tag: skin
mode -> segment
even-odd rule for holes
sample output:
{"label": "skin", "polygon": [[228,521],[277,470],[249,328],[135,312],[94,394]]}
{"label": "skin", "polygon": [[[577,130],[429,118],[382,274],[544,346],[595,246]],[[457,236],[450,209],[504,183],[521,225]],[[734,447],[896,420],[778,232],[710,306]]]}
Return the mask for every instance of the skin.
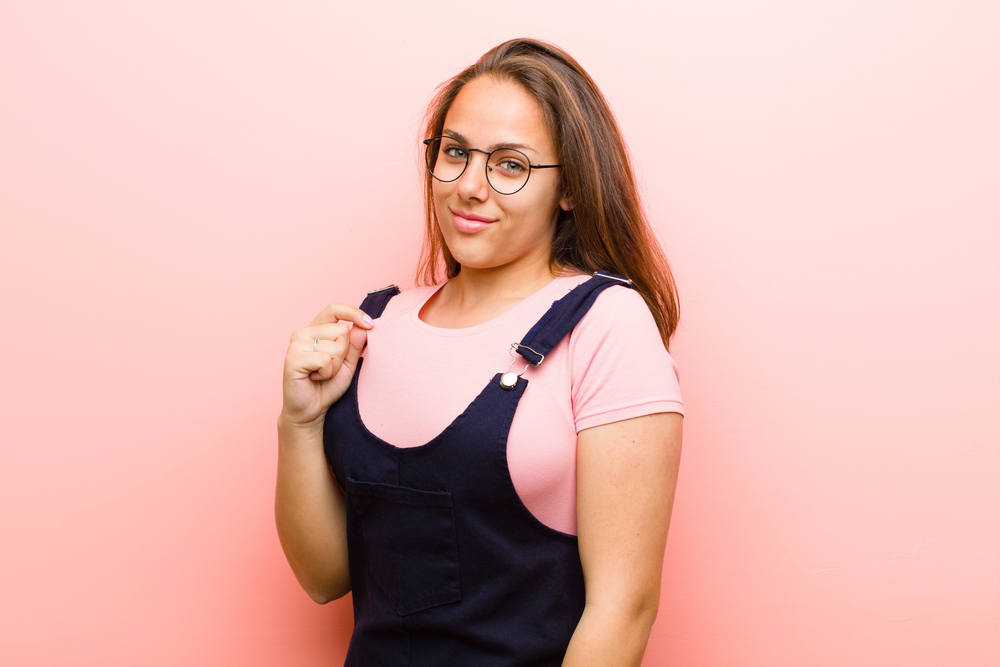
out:
{"label": "skin", "polygon": [[[572,202],[558,191],[559,169],[533,169],[525,188],[513,195],[500,195],[491,188],[486,177],[484,154],[473,152],[468,166],[460,178],[448,183],[433,181],[433,193],[440,229],[449,250],[462,267],[461,272],[430,299],[421,312],[421,319],[431,325],[446,328],[465,328],[492,319],[538,290],[554,278],[549,260],[558,209],[570,209]],[[503,146],[515,145],[535,164],[557,164],[558,152],[537,102],[517,84],[484,77],[468,83],[456,97],[445,119],[443,134],[461,137],[468,147],[489,150]],[[491,220],[484,230],[466,234],[456,226],[456,218],[465,213]]]}
{"label": "skin", "polygon": [[349,386],[372,324],[370,319],[358,308],[333,302],[307,326],[293,332],[286,355],[283,374],[283,408],[278,420],[279,454],[275,504],[276,523],[280,540],[287,559],[300,584],[315,602],[324,603],[343,596],[350,590],[347,550],[345,497],[326,461],[322,440],[324,419],[328,407],[342,396]]}
{"label": "skin", "polygon": [[[681,415],[666,413],[615,422],[579,432],[577,449],[578,535],[586,588],[586,606],[563,663],[565,667],[639,665],[658,609],[662,562],[681,449]],[[279,460],[275,510],[279,537],[293,571],[308,595],[322,604],[349,592],[344,495],[329,469],[322,447],[323,420],[327,408],[347,390],[372,323],[359,309],[335,302],[292,336],[286,356],[283,381],[284,405],[278,421]],[[487,183],[483,154],[474,153],[462,177],[450,183],[434,182],[434,199],[442,234],[449,249],[463,269],[422,308],[420,319],[436,327],[459,328],[474,326],[498,316],[554,279],[549,260],[557,212],[572,205],[558,190],[558,169],[533,170],[524,189],[513,195],[498,195]],[[516,84],[485,77],[466,84],[445,118],[445,133],[460,135],[468,147],[488,150],[514,142],[536,164],[557,164],[558,154],[537,102]],[[463,232],[463,213],[489,222],[480,230]],[[313,352],[313,341],[319,337],[318,350]]]}

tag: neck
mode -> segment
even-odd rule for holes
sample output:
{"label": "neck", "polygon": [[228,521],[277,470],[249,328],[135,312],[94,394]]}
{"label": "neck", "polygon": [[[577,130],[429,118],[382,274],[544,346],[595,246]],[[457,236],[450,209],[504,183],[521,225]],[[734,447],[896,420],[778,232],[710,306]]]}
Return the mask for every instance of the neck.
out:
{"label": "neck", "polygon": [[560,273],[558,266],[553,273],[547,262],[543,266],[509,267],[486,269],[476,269],[465,267],[427,302],[421,313],[421,318],[429,324],[445,328],[465,328],[488,321],[502,314],[552,281]]}
{"label": "neck", "polygon": [[445,289],[451,288],[449,297],[471,306],[493,302],[520,301],[534,293],[552,281],[560,272],[557,267],[554,272],[547,262],[543,265],[481,269],[463,267],[458,275],[449,282]]}

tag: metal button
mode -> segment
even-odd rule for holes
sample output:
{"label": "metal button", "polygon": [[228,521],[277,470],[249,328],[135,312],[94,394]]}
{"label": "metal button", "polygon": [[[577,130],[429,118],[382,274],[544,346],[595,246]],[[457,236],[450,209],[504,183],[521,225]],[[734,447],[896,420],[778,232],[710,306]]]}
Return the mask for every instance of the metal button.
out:
{"label": "metal button", "polygon": [[516,384],[518,379],[518,375],[511,371],[502,374],[500,381],[500,386],[507,390],[513,389]]}

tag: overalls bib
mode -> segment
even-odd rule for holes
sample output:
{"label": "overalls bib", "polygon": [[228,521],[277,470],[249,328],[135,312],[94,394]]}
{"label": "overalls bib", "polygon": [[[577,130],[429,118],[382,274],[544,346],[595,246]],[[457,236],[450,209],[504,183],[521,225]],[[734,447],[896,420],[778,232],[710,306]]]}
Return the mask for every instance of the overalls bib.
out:
{"label": "overalls bib", "polygon": [[[559,666],[584,609],[585,589],[576,537],[545,526],[528,511],[515,490],[507,465],[506,442],[514,413],[529,383],[513,371],[497,374],[475,399],[441,434],[422,446],[398,448],[374,436],[361,421],[356,388],[363,363],[361,358],[349,389],[327,412],[324,430],[325,453],[346,496],[347,533],[355,625],[345,665],[352,666],[403,667],[470,667]],[[601,272],[557,300],[514,349],[531,365],[539,365],[551,349],[581,320],[603,289],[630,281]],[[398,288],[370,293],[360,308],[377,319]],[[413,390],[433,393],[433,387],[421,387],[415,380]]]}

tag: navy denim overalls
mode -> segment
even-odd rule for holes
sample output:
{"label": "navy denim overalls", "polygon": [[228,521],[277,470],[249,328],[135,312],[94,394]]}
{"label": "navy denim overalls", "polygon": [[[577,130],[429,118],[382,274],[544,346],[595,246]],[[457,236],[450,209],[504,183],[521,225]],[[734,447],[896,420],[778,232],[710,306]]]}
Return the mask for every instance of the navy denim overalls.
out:
{"label": "navy denim overalls", "polygon": [[[362,423],[356,399],[361,359],[348,392],[327,411],[324,433],[325,453],[346,496],[348,547],[355,625],[345,665],[388,667],[558,667],[585,606],[584,582],[576,538],[543,525],[527,510],[516,493],[507,467],[506,442],[513,415],[528,385],[527,378],[498,373],[461,415],[440,434],[422,447],[398,448],[375,437]],[[630,281],[601,272],[557,300],[515,348],[528,363],[535,365],[578,323],[603,289]],[[360,308],[376,319],[398,288],[370,293]],[[414,385],[414,391],[433,393],[433,388]]]}

